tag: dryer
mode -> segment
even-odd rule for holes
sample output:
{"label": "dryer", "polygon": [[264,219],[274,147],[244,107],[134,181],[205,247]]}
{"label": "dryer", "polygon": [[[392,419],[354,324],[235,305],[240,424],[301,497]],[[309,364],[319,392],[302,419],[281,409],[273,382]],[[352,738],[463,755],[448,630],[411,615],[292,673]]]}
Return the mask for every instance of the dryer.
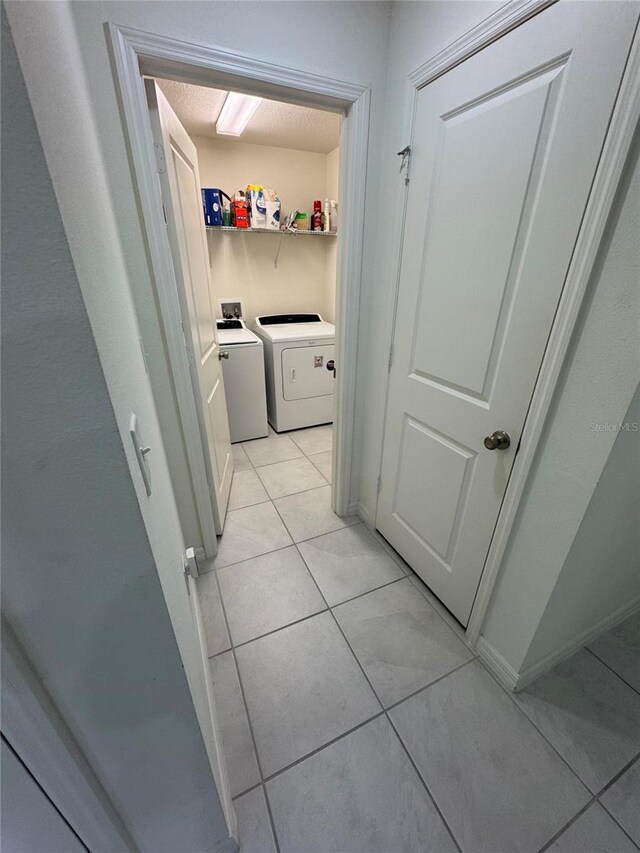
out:
{"label": "dryer", "polygon": [[268,436],[265,384],[265,373],[262,340],[246,327],[242,318],[217,320],[218,341],[223,361],[223,373],[231,440],[232,443]]}
{"label": "dryer", "polygon": [[292,313],[267,315],[256,318],[255,331],[264,343],[268,419],[274,429],[278,432],[333,422],[334,391],[335,381],[333,365],[335,337],[335,328],[333,324],[323,321],[321,315],[313,313]]}

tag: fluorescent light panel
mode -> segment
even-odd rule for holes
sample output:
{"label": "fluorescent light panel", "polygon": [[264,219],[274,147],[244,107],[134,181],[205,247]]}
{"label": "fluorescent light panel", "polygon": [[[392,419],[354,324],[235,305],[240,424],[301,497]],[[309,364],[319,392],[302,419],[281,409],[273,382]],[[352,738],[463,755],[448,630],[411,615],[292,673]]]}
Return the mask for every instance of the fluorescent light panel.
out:
{"label": "fluorescent light panel", "polygon": [[216,122],[216,131],[220,134],[234,136],[240,136],[261,103],[262,98],[229,91]]}

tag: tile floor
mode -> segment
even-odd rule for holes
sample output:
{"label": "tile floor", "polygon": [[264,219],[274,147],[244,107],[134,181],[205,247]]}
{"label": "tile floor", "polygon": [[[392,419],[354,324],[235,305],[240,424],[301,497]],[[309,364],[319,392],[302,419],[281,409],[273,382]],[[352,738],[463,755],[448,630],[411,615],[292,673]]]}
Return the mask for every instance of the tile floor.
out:
{"label": "tile floor", "polygon": [[212,672],[238,822],[242,853],[414,853],[535,853],[630,853],[640,848],[640,613],[515,696],[502,689],[425,597],[423,584],[355,518],[339,519],[330,509],[331,427],[318,427],[234,446],[236,465],[229,513],[215,569],[199,580]]}

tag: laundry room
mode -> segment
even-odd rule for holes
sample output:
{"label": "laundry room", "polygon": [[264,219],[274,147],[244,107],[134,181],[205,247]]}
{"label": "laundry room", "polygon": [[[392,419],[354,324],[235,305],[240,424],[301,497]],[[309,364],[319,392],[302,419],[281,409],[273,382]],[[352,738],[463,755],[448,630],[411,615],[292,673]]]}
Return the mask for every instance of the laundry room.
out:
{"label": "laundry room", "polygon": [[338,222],[338,173],[341,114],[225,90],[168,80],[155,81],[195,146],[202,194],[204,224],[210,262],[211,300],[217,321],[232,444],[267,436],[267,421],[277,433],[329,423],[333,420],[334,340]]}

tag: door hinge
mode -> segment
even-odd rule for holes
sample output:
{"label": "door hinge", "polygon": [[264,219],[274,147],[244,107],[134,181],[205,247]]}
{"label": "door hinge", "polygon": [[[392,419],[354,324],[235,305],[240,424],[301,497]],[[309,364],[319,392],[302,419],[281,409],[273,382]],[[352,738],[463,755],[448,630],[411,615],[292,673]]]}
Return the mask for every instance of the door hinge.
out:
{"label": "door hinge", "polygon": [[392,366],[393,360],[394,345],[392,344],[391,344],[389,349],[388,364],[388,371],[390,371]]}
{"label": "door hinge", "polygon": [[407,144],[401,151],[397,152],[397,156],[401,156],[400,175],[404,172],[405,182],[406,186],[409,182],[410,178],[409,177],[411,154],[411,147]]}
{"label": "door hinge", "polygon": [[158,143],[154,143],[154,148],[156,159],[156,164],[158,173],[161,174],[166,172],[166,164],[164,151],[163,146]]}
{"label": "door hinge", "polygon": [[181,327],[183,340],[185,348],[187,351],[189,359],[191,356],[191,351],[189,345],[187,341],[187,337],[184,325],[184,322],[181,322]]}
{"label": "door hinge", "polygon": [[383,475],[379,474],[377,480],[377,494],[379,495],[382,485],[382,476]]}
{"label": "door hinge", "polygon": [[167,224],[167,219],[166,210],[164,206],[164,204],[162,207],[165,224]]}

